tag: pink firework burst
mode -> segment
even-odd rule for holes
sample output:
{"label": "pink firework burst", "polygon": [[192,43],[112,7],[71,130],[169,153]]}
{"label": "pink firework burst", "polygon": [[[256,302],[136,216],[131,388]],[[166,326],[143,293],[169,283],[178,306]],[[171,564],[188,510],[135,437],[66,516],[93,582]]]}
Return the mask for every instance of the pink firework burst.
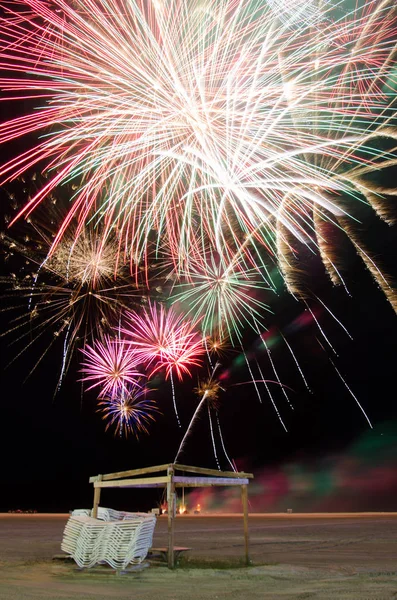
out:
{"label": "pink firework burst", "polygon": [[204,352],[202,337],[195,331],[193,323],[176,314],[171,308],[167,310],[164,306],[149,303],[149,309],[139,314],[134,312],[127,314],[128,324],[127,328],[121,331],[131,340],[131,344],[138,359],[145,363],[149,368],[153,365],[150,375],[165,368],[165,377],[171,380],[173,402],[175,413],[179,427],[181,426],[176,405],[173,375],[174,371],[180,381],[185,374],[191,376],[191,367],[201,365],[201,356]]}
{"label": "pink firework burst", "polygon": [[84,375],[81,381],[91,381],[95,382],[87,389],[89,390],[97,386],[101,386],[100,396],[115,396],[127,390],[129,384],[136,385],[138,380],[143,374],[137,370],[138,362],[137,357],[129,344],[122,340],[109,338],[111,337],[105,335],[104,342],[96,341],[93,346],[87,345],[81,350],[85,357],[81,369]]}
{"label": "pink firework burst", "polygon": [[163,306],[150,303],[148,310],[144,310],[139,314],[135,312],[127,313],[128,325],[122,331],[131,341],[131,345],[138,360],[143,362],[149,367],[154,364],[149,375],[152,375],[165,367],[166,378],[170,377],[174,371],[181,381],[185,374],[191,376],[191,367],[201,365],[200,357],[204,352],[202,338],[194,328],[193,322],[180,316],[172,309],[167,309]]}

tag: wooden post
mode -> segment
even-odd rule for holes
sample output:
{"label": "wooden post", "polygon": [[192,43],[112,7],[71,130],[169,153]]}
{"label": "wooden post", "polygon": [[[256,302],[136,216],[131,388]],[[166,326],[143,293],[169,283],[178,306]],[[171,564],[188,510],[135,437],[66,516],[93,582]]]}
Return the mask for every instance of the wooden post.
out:
{"label": "wooden post", "polygon": [[176,508],[175,485],[173,480],[174,472],[173,467],[168,467],[167,472],[169,479],[167,483],[167,493],[168,515],[168,568],[173,569],[175,565],[174,546],[174,520]]}
{"label": "wooden post", "polygon": [[243,510],[244,524],[244,530],[245,550],[245,554],[246,564],[248,565],[250,564],[249,549],[249,542],[248,519],[248,489],[246,484],[241,485],[241,493]]}
{"label": "wooden post", "polygon": [[[94,499],[92,513],[92,517],[96,519],[97,517],[99,502],[100,502],[101,488],[99,487],[95,487],[95,483],[94,485]],[[102,481],[102,475],[98,475],[97,480],[98,481]]]}

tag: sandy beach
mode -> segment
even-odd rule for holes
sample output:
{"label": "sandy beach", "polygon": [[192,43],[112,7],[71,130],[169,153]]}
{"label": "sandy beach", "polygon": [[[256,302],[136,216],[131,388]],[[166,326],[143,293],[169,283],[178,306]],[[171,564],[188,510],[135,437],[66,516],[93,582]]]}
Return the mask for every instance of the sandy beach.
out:
{"label": "sandy beach", "polygon": [[[291,599],[388,600],[397,598],[397,513],[363,513],[365,514],[265,515],[250,516],[250,543],[252,566],[242,567],[244,548],[241,516],[181,516],[176,519],[176,545],[191,547],[190,551],[173,572],[157,561],[142,570],[121,575],[104,566],[85,571],[78,570],[73,562],[53,559],[54,555],[60,554],[60,541],[68,515],[20,514],[0,514],[0,600],[67,600],[133,598],[139,600],[159,598],[163,600],[240,599]],[[161,516],[156,525],[154,546],[166,545],[167,519]]]}

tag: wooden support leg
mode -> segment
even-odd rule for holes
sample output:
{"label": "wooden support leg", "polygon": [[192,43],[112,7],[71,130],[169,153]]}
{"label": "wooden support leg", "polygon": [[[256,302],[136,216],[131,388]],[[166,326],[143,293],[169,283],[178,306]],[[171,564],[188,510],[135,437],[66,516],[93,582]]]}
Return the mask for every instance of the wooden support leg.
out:
{"label": "wooden support leg", "polygon": [[173,470],[169,468],[168,473],[171,480],[167,484],[167,492],[168,514],[168,568],[173,569],[175,565],[174,544],[174,520],[176,512],[176,504],[175,489],[175,485],[173,481]]}
{"label": "wooden support leg", "polygon": [[[100,502],[101,488],[99,487],[95,487],[95,483],[94,486],[94,499],[92,513],[92,517],[96,519],[97,517],[98,511],[98,507]],[[98,481],[102,481],[102,476],[98,476]]]}
{"label": "wooden support leg", "polygon": [[245,558],[247,566],[250,564],[249,547],[249,542],[248,519],[248,492],[247,485],[243,484],[241,487],[242,504],[243,508],[244,526],[245,553]]}

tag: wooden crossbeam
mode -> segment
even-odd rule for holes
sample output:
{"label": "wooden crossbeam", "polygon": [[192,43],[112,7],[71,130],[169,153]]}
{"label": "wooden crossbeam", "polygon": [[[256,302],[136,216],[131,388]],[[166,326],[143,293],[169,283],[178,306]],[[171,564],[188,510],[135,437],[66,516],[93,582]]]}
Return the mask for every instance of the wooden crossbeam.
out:
{"label": "wooden crossbeam", "polygon": [[184,465],[177,463],[173,465],[175,470],[180,470],[188,472],[201,474],[204,475],[209,475],[225,477],[238,478],[245,478],[252,479],[254,474],[249,473],[229,471],[221,471],[213,469],[204,468]]}
{"label": "wooden crossbeam", "polygon": [[224,486],[240,486],[245,485],[249,483],[249,479],[237,479],[218,477],[201,477],[179,476],[174,476],[173,479],[176,487],[201,487]]}
{"label": "wooden crossbeam", "polygon": [[158,477],[144,478],[127,479],[107,481],[94,481],[94,488],[120,488],[143,487],[148,487],[146,488],[155,487],[164,487],[171,479],[167,476],[162,476]]}
{"label": "wooden crossbeam", "polygon": [[131,477],[164,471],[167,472],[168,468],[171,467],[175,470],[184,471],[191,473],[195,473],[203,475],[221,477],[227,477],[237,479],[253,479],[253,474],[244,472],[224,471],[199,467],[184,465],[177,463],[173,464],[166,464],[118,472],[89,477],[89,483],[95,483],[101,476],[101,480],[106,481]]}
{"label": "wooden crossbeam", "polygon": [[[164,471],[166,472],[170,464],[163,464],[165,465],[154,466],[124,471],[101,475],[103,481],[118,479],[140,475],[159,472]],[[93,483],[98,480],[98,476],[90,477],[89,482]]]}

